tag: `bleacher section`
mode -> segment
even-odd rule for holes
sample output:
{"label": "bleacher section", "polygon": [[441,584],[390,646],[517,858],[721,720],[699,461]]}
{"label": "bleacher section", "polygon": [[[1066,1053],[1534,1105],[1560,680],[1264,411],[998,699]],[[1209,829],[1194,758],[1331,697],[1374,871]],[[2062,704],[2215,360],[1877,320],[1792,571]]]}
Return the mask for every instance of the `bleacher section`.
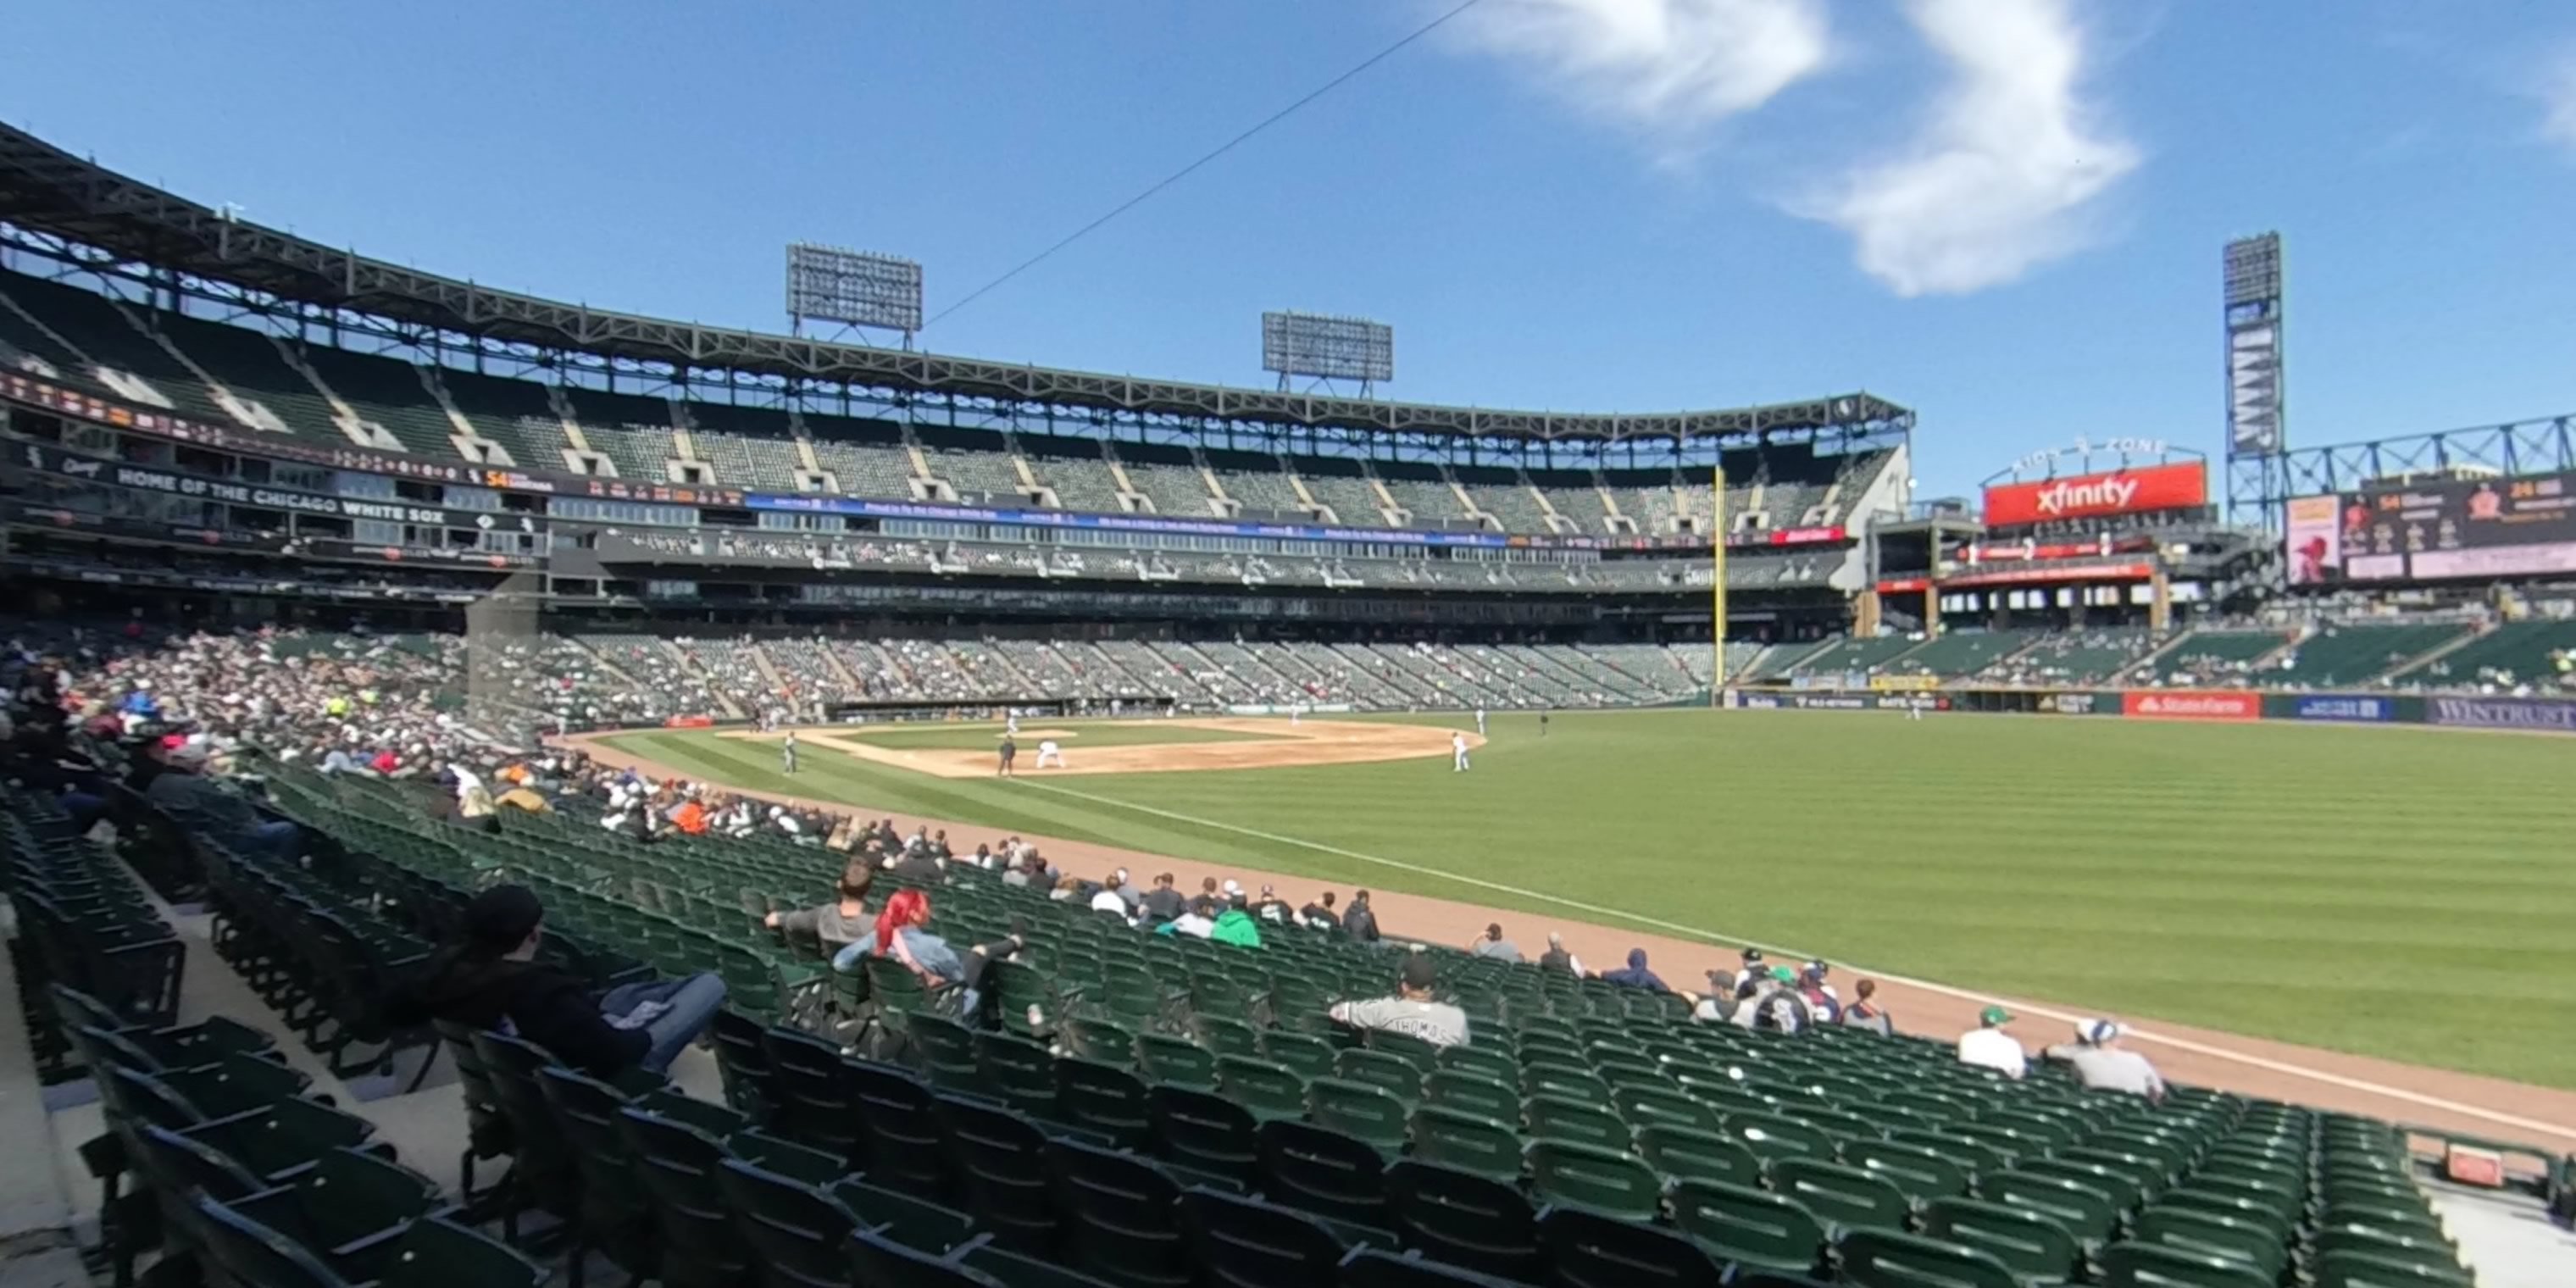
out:
{"label": "bleacher section", "polygon": [[2145,664],[2139,677],[2145,683],[2179,687],[2196,685],[2246,687],[2254,662],[2282,648],[2291,639],[2288,632],[2280,630],[2228,630],[2209,629],[2194,632]]}
{"label": "bleacher section", "polygon": [[1297,496],[1294,484],[1277,459],[1248,453],[1211,450],[1204,453],[1227,495],[1245,508],[1288,514],[1305,514],[1309,509]]}
{"label": "bleacher section", "polygon": [[2543,691],[2576,687],[2576,620],[2527,620],[2500,624],[2456,648],[2393,676],[2392,688],[2457,692],[2514,691],[2528,686]]}
{"label": "bleacher section", "polygon": [[2039,631],[1986,631],[1952,630],[1928,641],[1884,666],[1884,674],[1934,677],[1949,679],[1978,673],[1991,664],[2027,648],[2040,637]]}
{"label": "bleacher section", "polygon": [[2416,657],[2466,635],[2469,628],[2457,623],[2397,625],[2332,624],[2314,632],[2253,677],[2254,685],[2265,688],[2314,689],[2367,687]]}
{"label": "bleacher section", "polygon": [[1328,507],[1342,527],[1387,527],[1382,504],[1357,462],[1325,457],[1301,459],[1296,465],[1308,491],[1320,505]]}
{"label": "bleacher section", "polygon": [[1028,460],[1038,477],[1055,491],[1061,509],[1095,513],[1121,513],[1124,509],[1118,498],[1116,481],[1096,441],[1025,439],[1022,446],[1030,453]]}
{"label": "bleacher section", "polygon": [[834,476],[845,494],[860,497],[904,501],[915,500],[909,481],[912,476],[912,466],[900,444],[849,438],[816,438],[812,446],[821,468]]}
{"label": "bleacher section", "polygon": [[1381,462],[1376,467],[1378,478],[1398,508],[1410,512],[1411,526],[1431,528],[1456,526],[1464,519],[1463,507],[1456,493],[1436,466],[1407,462]]}
{"label": "bleacher section", "polygon": [[1874,674],[1902,655],[1920,646],[1923,641],[1901,636],[1884,636],[1873,638],[1842,638],[1796,660],[1777,674],[1790,675]]}
{"label": "bleacher section", "polygon": [[[781,840],[698,838],[647,846],[567,817],[510,814],[494,833],[428,825],[398,786],[280,769],[272,791],[328,863],[269,866],[162,827],[166,863],[198,865],[227,932],[201,970],[236,969],[270,1011],[332,1017],[292,1035],[354,1072],[381,1051],[445,1049],[461,1076],[445,1093],[452,1148],[507,1162],[505,1181],[449,1198],[354,1112],[307,1098],[309,1079],[278,1058],[276,1013],[171,1026],[178,966],[113,970],[101,947],[129,933],[172,943],[112,863],[46,800],[12,792],[0,831],[22,929],[46,946],[20,984],[41,1045],[95,1079],[112,1147],[93,1152],[162,1219],[107,1221],[102,1254],[125,1283],[158,1252],[153,1278],[284,1287],[521,1288],[603,1267],[664,1283],[1076,1288],[1223,1285],[1449,1288],[1496,1283],[2008,1288],[2071,1282],[2166,1288],[2462,1286],[2470,1282],[2397,1127],[2373,1120],[2177,1087],[2164,1102],[2084,1090],[2053,1065],[2011,1082],[1957,1060],[1948,1042],[1829,1026],[1789,1035],[1690,1020],[1684,999],[1436,948],[1437,993],[1466,1013],[1471,1040],[1448,1048],[1380,1030],[1353,1041],[1326,1018],[1332,1004],[1386,993],[1391,955],[1284,923],[1262,927],[1258,949],[1148,933],[958,865],[930,887],[935,928],[952,943],[1021,942],[983,976],[976,1009],[880,956],[843,975],[816,941],[762,928],[759,910],[809,904],[828,887],[831,865]],[[650,1076],[592,1079],[512,1035],[383,1030],[359,1008],[452,931],[471,892],[499,880],[527,885],[544,900],[549,954],[593,983],[718,972],[729,1004],[711,1032],[722,1098],[697,1099]]]}
{"label": "bleacher section", "polygon": [[2049,633],[2020,654],[1996,659],[1972,677],[1978,683],[2020,687],[2024,686],[2081,687],[2106,683],[2133,664],[2154,640],[2150,632],[2137,628],[2081,628],[2074,631]]}

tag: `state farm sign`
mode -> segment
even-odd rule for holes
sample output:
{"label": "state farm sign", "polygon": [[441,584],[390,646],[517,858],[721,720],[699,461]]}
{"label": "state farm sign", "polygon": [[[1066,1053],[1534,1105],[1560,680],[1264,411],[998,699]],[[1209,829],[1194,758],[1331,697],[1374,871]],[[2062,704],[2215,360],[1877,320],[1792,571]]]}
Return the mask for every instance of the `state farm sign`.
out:
{"label": "state farm sign", "polygon": [[1984,521],[1992,527],[2201,507],[2208,503],[2205,463],[2197,461],[2030,482],[1990,485],[1984,491]]}
{"label": "state farm sign", "polygon": [[2122,711],[2124,716],[2136,718],[2208,721],[2253,721],[2261,718],[2261,700],[2259,694],[2227,692],[2131,692],[2122,694]]}

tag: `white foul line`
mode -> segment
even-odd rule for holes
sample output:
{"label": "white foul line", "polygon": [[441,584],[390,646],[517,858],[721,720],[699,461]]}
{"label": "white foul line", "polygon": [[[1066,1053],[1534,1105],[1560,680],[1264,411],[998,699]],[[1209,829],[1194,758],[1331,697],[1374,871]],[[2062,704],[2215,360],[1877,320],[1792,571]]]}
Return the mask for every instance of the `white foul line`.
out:
{"label": "white foul line", "polygon": [[[1668,931],[1703,940],[1742,943],[1781,956],[1800,958],[1803,954],[1777,946],[1572,899],[1316,842],[1015,777],[1019,786],[1373,864]],[[2575,1129],[2193,1041],[2134,1029],[2128,1035],[2188,1052],[2536,1132],[2576,1139]],[[1906,986],[1979,1003],[2006,1002],[2032,1014],[2072,1024],[2085,1018],[2048,1008],[1844,963],[1834,963],[1852,972],[1868,974]]]}

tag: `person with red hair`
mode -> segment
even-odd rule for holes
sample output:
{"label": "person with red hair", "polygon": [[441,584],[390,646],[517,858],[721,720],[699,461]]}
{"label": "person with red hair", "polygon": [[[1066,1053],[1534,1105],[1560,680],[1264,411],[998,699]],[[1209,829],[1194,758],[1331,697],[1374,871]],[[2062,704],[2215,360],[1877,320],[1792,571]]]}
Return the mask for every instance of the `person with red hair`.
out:
{"label": "person with red hair", "polygon": [[861,970],[864,958],[881,955],[902,963],[933,990],[964,982],[966,974],[964,962],[946,940],[927,929],[932,911],[928,895],[917,889],[901,889],[890,896],[876,918],[875,929],[864,938],[840,950],[834,957],[834,968],[845,972]]}

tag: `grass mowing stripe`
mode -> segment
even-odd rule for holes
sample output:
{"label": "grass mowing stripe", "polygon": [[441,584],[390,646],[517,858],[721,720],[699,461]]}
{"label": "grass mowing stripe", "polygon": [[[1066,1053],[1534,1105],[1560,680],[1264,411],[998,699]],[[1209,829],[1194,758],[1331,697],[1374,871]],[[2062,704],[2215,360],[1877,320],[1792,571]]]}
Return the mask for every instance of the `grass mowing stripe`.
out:
{"label": "grass mowing stripe", "polygon": [[[1795,960],[1810,954],[1734,935],[1452,873],[1331,845],[1190,816],[1032,780],[1025,787],[1208,828],[1237,832],[1265,841],[1307,849],[1414,874],[1456,882],[1517,899],[1545,901],[1604,919],[1647,927],[1689,938],[1756,945],[1775,956]],[[2194,1041],[2138,1030],[2134,1037],[2282,1073],[2504,1124],[2576,1139],[2576,1128],[2539,1121]],[[1849,969],[1874,974],[1901,984],[1976,1001],[2010,1001],[2022,1012],[2071,1024],[2083,1019],[2074,1013],[1838,962]]]}

